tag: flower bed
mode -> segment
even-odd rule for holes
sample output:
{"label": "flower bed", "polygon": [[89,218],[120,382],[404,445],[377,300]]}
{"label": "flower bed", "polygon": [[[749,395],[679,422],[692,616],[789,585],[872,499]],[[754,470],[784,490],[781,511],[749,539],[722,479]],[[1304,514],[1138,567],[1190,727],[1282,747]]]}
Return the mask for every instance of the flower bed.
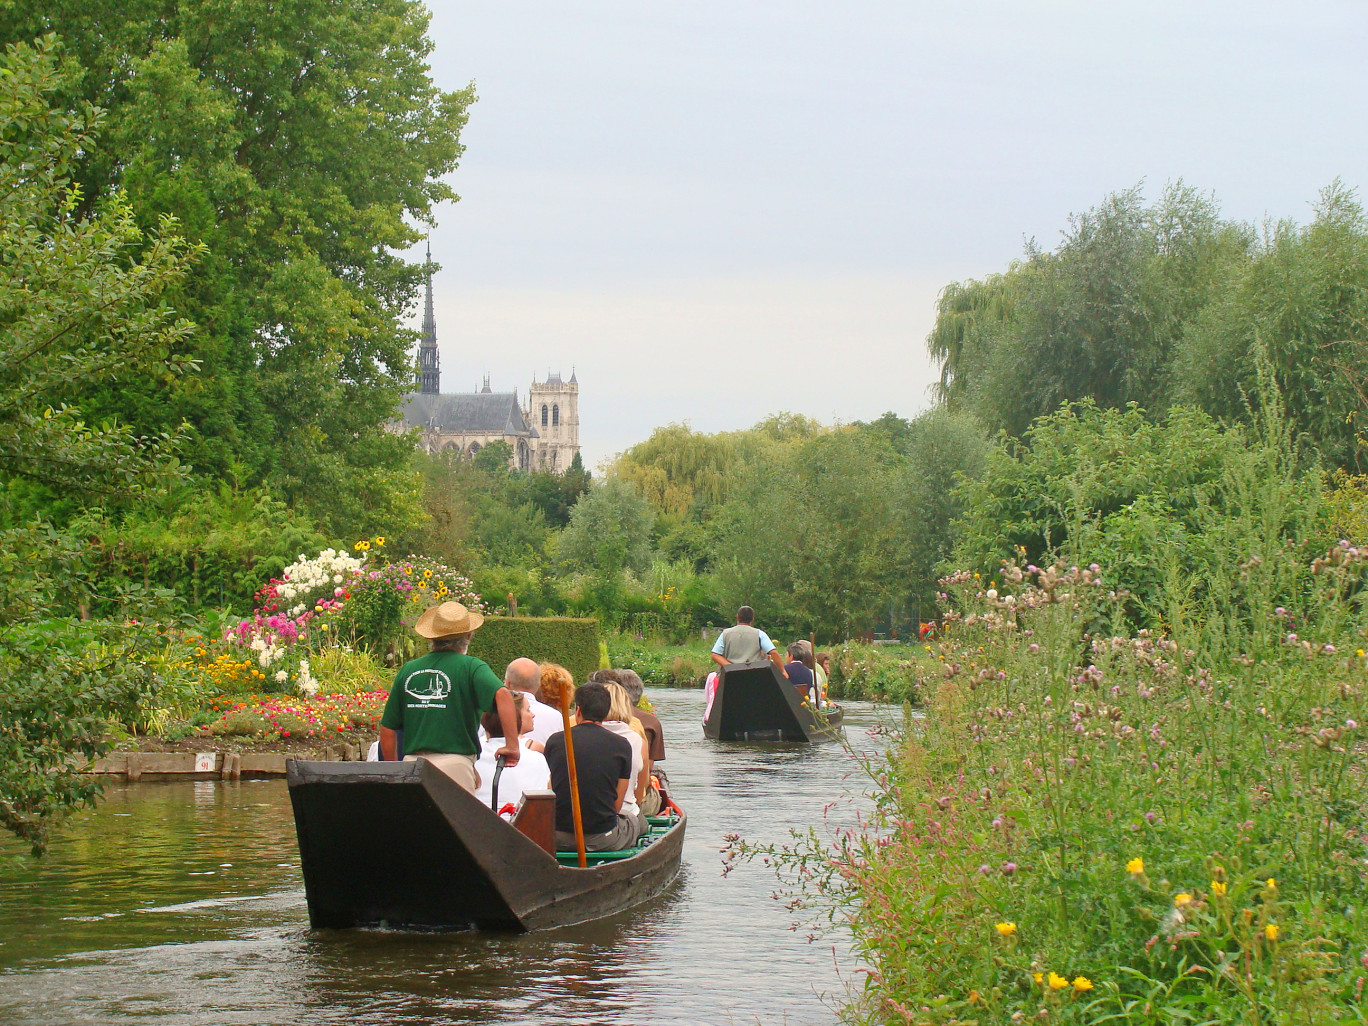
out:
{"label": "flower bed", "polygon": [[243,700],[222,696],[210,704],[211,710],[220,713],[219,718],[206,728],[209,734],[245,736],[258,739],[324,737],[355,730],[376,731],[388,695],[385,691],[324,695],[311,699],[299,699],[270,695],[252,695]]}

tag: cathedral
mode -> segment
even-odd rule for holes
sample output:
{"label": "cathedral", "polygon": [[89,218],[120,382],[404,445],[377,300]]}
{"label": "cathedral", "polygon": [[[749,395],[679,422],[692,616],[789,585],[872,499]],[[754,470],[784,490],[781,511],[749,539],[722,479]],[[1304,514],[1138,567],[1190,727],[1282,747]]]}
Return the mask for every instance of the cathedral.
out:
{"label": "cathedral", "polygon": [[429,275],[419,351],[418,391],[407,395],[402,403],[399,430],[420,432],[420,444],[430,452],[451,451],[471,456],[491,442],[502,440],[511,446],[510,466],[519,470],[564,473],[579,451],[578,383],[574,372],[566,382],[559,373],[549,374],[544,382],[532,381],[525,403],[520,404],[517,392],[493,392],[487,375],[479,393],[441,393],[431,274]]}

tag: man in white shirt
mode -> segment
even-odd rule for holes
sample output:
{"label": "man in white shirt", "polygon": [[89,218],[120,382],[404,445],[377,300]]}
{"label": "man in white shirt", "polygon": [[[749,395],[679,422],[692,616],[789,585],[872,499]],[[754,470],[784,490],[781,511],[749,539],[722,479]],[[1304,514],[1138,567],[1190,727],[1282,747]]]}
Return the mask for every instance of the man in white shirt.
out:
{"label": "man in white shirt", "polygon": [[537,662],[529,658],[519,658],[511,662],[506,669],[504,681],[511,690],[522,692],[533,714],[533,727],[523,735],[524,739],[531,739],[542,747],[551,735],[564,729],[563,718],[560,710],[537,700],[536,694],[541,678],[541,669]]}

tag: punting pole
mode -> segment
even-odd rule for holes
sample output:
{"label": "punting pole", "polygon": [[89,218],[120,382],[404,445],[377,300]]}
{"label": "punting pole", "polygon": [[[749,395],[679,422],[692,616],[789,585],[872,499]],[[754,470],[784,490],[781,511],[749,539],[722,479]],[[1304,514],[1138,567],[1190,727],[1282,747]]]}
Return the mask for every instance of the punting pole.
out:
{"label": "punting pole", "polygon": [[810,647],[813,666],[810,668],[813,676],[814,709],[819,711],[822,707],[823,697],[821,692],[821,688],[816,674],[817,662],[817,653],[815,641],[815,631],[810,633]]}
{"label": "punting pole", "polygon": [[587,859],[578,786],[576,763],[574,755],[570,715],[570,707],[572,696],[570,689],[562,685],[559,696],[563,720],[567,765],[571,798],[572,816],[578,856],[578,864],[580,868],[587,868]]}

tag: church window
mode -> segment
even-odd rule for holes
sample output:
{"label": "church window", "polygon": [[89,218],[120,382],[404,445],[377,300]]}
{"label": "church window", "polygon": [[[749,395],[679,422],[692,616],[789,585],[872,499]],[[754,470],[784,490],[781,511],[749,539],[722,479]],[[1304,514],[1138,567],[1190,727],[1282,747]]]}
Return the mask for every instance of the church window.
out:
{"label": "church window", "polygon": [[472,442],[469,449],[469,452],[472,457],[480,451],[481,447],[478,442]]}
{"label": "church window", "polygon": [[552,426],[559,426],[560,421],[559,416],[559,409],[558,405],[553,405],[552,410]]}
{"label": "church window", "polygon": [[544,403],[541,408],[541,426],[546,427],[548,424],[548,407]]}

